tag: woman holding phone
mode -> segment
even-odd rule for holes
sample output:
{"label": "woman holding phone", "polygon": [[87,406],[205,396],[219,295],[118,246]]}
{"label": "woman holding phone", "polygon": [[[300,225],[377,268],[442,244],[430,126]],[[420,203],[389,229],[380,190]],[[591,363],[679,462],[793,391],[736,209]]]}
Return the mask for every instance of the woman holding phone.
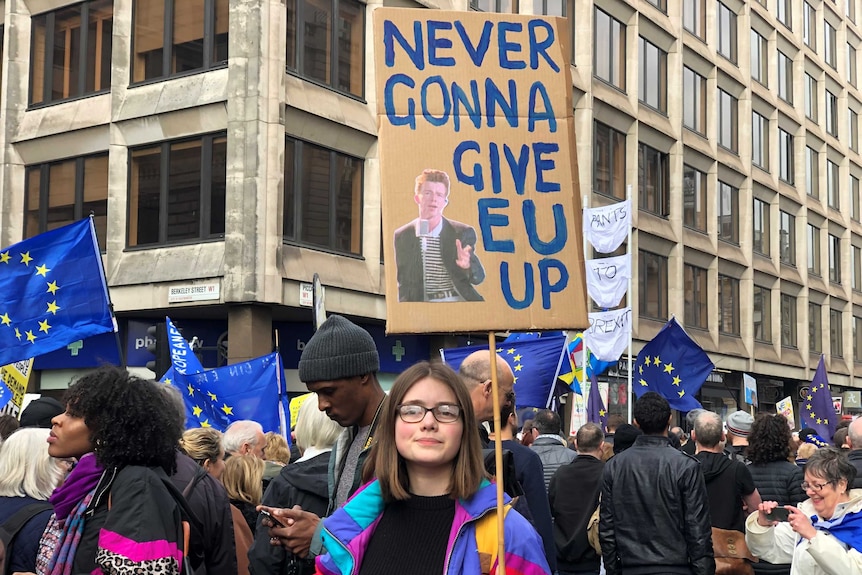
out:
{"label": "woman holding phone", "polygon": [[829,575],[833,574],[862,575],[862,490],[849,490],[857,471],[840,450],[833,448],[822,448],[811,455],[805,467],[802,486],[809,498],[796,507],[788,505],[780,506],[774,501],[764,501],[746,522],[746,541],[753,555],[771,563],[791,563],[791,575]]}
{"label": "woman holding phone", "polygon": [[[382,417],[376,443],[363,470],[363,479],[372,481],[364,486],[341,508],[323,522],[323,540],[328,553],[317,558],[317,572],[326,575],[383,575],[409,573],[413,575],[476,575],[497,571],[496,544],[491,548],[483,545],[487,526],[495,533],[496,488],[485,477],[477,423],[469,394],[460,376],[445,364],[421,362],[405,370],[394,383]],[[541,539],[529,523],[515,510],[509,509],[504,522],[507,571],[530,575],[549,574]]]}

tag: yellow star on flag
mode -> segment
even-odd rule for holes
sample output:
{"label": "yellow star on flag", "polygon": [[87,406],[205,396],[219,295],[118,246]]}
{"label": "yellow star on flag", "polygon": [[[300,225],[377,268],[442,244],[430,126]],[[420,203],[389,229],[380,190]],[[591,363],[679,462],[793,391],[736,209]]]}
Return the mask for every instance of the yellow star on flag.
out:
{"label": "yellow star on flag", "polygon": [[11,320],[6,312],[5,314],[0,315],[0,323],[1,321],[3,325],[11,325]]}
{"label": "yellow star on flag", "polygon": [[40,321],[38,322],[40,327],[38,331],[42,331],[47,334],[49,330],[53,326],[50,326],[47,319],[46,320]]}
{"label": "yellow star on flag", "polygon": [[515,356],[514,359],[515,362],[520,362],[522,356],[519,354]]}
{"label": "yellow star on flag", "polygon": [[496,353],[502,353],[503,351],[503,349],[501,348],[496,348]]}
{"label": "yellow star on flag", "polygon": [[604,417],[606,414],[606,410],[602,409],[598,411],[600,412],[599,413],[600,417]]}
{"label": "yellow star on flag", "polygon": [[649,385],[648,384],[644,379],[640,379],[639,381],[640,385],[645,386],[645,387]]}
{"label": "yellow star on flag", "polygon": [[807,401],[811,401],[813,398],[810,394],[806,397]]}
{"label": "yellow star on flag", "polygon": [[233,415],[233,408],[228,406],[224,403],[221,409],[226,415]]}
{"label": "yellow star on flag", "polygon": [[817,424],[822,424],[823,422],[821,418],[817,418],[816,420]]}
{"label": "yellow star on flag", "polygon": [[56,281],[52,281],[47,283],[48,289],[47,287],[47,292],[51,293],[52,295],[57,293],[56,292],[59,288]]}
{"label": "yellow star on flag", "polygon": [[56,301],[52,301],[47,304],[47,308],[46,313],[51,313],[56,316],[56,312],[61,309],[56,303]]}
{"label": "yellow star on flag", "polygon": [[199,406],[195,405],[192,409],[194,416],[197,417],[201,414],[203,410]]}
{"label": "yellow star on flag", "polygon": [[643,365],[639,365],[641,366],[638,366],[638,371],[641,376],[643,373]]}
{"label": "yellow star on flag", "polygon": [[681,382],[681,378],[678,376],[674,376],[672,382],[673,385],[676,386],[680,386]]}
{"label": "yellow star on flag", "polygon": [[650,356],[646,356],[644,363],[646,366],[650,366],[651,364],[651,360]]}
{"label": "yellow star on flag", "polygon": [[522,366],[521,364],[517,364],[514,369],[519,372],[520,371],[522,370]]}
{"label": "yellow star on flag", "polygon": [[46,277],[47,272],[51,271],[47,266],[46,264],[42,264],[41,266],[37,266],[36,269],[36,275],[40,275],[44,277]]}
{"label": "yellow star on flag", "polygon": [[188,393],[190,397],[193,397],[194,395],[194,389],[192,385],[188,383],[187,387]]}
{"label": "yellow star on flag", "polygon": [[684,396],[685,394],[685,390],[683,389],[678,392],[678,394],[680,398]]}
{"label": "yellow star on flag", "polygon": [[35,342],[36,338],[38,337],[34,335],[31,330],[29,330],[25,332],[25,333],[27,340],[31,343]]}
{"label": "yellow star on flag", "polygon": [[18,328],[16,326],[15,331],[15,335],[18,340],[20,340],[22,336]]}
{"label": "yellow star on flag", "polygon": [[0,253],[0,263],[3,263],[8,264],[10,260],[10,256],[8,252],[2,252],[4,253]]}
{"label": "yellow star on flag", "polygon": [[163,381],[164,384],[170,386],[172,385],[172,380],[169,378],[165,378]]}
{"label": "yellow star on flag", "polygon": [[673,364],[671,363],[666,363],[664,369],[664,373],[666,373],[670,374],[674,369]]}
{"label": "yellow star on flag", "polygon": [[828,418],[824,418],[823,424],[824,423],[826,425],[830,424],[829,423]]}
{"label": "yellow star on flag", "polygon": [[207,394],[210,398],[213,401],[217,401],[217,398],[215,394],[211,392],[207,392]]}
{"label": "yellow star on flag", "polygon": [[25,264],[25,265],[29,266],[29,263],[34,259],[30,256],[29,252],[27,252],[20,254],[21,256],[21,263]]}
{"label": "yellow star on flag", "polygon": [[515,348],[510,348],[507,350],[507,354],[510,355],[514,354],[516,350]]}
{"label": "yellow star on flag", "polygon": [[811,410],[809,411],[813,410],[813,409],[811,404],[807,404],[806,407],[806,409]]}
{"label": "yellow star on flag", "polygon": [[825,384],[821,383],[819,387],[822,389],[823,389]]}
{"label": "yellow star on flag", "polygon": [[513,379],[513,386],[516,382],[517,383],[518,378],[516,375]]}
{"label": "yellow star on flag", "polygon": [[211,426],[208,421],[208,419],[205,420],[201,422],[201,427],[203,428],[207,428],[211,427]]}
{"label": "yellow star on flag", "polygon": [[659,356],[655,356],[653,360],[653,362],[654,366],[658,367],[661,363],[660,357]]}

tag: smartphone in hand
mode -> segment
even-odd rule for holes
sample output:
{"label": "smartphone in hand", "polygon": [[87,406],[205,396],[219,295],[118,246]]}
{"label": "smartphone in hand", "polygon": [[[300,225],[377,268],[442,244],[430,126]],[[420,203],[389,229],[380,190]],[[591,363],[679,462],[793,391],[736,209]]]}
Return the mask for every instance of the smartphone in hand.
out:
{"label": "smartphone in hand", "polygon": [[284,527],[284,524],[275,518],[269,511],[265,510],[261,510],[260,515],[269,519],[275,527]]}
{"label": "smartphone in hand", "polygon": [[766,518],[771,521],[785,522],[789,520],[790,511],[783,507],[776,507],[766,514]]}

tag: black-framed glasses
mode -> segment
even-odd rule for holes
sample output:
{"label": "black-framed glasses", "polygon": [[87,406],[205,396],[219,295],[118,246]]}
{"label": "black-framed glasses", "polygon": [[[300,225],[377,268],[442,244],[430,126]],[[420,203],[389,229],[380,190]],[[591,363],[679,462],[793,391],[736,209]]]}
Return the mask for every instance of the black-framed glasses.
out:
{"label": "black-framed glasses", "polygon": [[419,423],[424,419],[426,414],[430,411],[438,423],[451,423],[455,422],[460,418],[461,412],[460,406],[453,404],[440,404],[431,408],[415,404],[401,404],[397,408],[400,418],[406,423]]}
{"label": "black-framed glasses", "polygon": [[801,486],[804,491],[811,489],[818,493],[826,486],[834,482],[832,481],[828,481],[821,484],[805,482],[801,482]]}

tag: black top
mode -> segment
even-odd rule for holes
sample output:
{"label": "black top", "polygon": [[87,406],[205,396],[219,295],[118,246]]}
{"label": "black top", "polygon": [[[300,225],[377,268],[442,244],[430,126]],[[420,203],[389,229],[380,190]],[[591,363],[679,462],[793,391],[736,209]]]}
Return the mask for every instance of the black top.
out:
{"label": "black top", "polygon": [[455,500],[447,496],[425,497],[413,495],[409,499],[388,504],[370,539],[358,575],[402,575],[407,572],[413,575],[438,575],[443,572],[448,541],[455,514]]}
{"label": "black top", "polygon": [[755,487],[751,474],[746,465],[735,459],[730,459],[723,453],[715,453],[703,451],[694,456],[701,462],[701,471],[703,472],[710,504],[711,526],[723,529],[730,529],[745,532],[744,524],[746,516],[743,510],[743,497],[754,493]]}

